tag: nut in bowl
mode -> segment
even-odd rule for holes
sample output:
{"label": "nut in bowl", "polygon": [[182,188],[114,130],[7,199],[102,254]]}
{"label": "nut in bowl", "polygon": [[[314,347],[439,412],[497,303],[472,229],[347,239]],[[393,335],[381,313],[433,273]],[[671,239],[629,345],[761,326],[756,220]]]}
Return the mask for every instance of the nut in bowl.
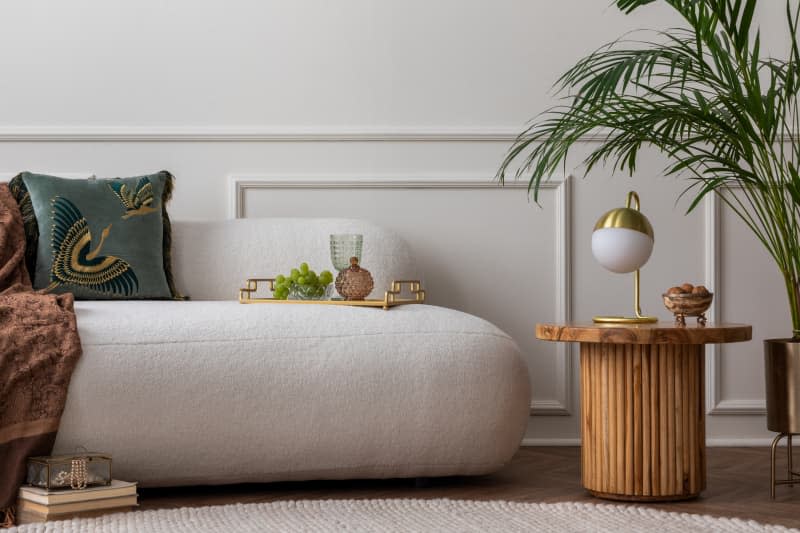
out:
{"label": "nut in bowl", "polygon": [[677,325],[686,326],[685,317],[697,317],[697,323],[701,326],[705,326],[707,321],[705,313],[709,308],[713,300],[713,293],[709,292],[703,285],[694,286],[688,282],[684,284],[670,288],[667,292],[662,295],[664,302],[666,308],[675,315],[675,321]]}

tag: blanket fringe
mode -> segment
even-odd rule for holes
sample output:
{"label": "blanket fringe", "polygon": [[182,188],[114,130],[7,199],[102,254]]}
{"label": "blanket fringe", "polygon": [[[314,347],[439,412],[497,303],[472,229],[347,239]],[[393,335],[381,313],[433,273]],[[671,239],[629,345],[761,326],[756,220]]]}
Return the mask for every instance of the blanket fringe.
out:
{"label": "blanket fringe", "polygon": [[3,520],[0,524],[0,528],[9,528],[15,526],[15,507],[11,506],[0,510],[0,512],[3,516]]}

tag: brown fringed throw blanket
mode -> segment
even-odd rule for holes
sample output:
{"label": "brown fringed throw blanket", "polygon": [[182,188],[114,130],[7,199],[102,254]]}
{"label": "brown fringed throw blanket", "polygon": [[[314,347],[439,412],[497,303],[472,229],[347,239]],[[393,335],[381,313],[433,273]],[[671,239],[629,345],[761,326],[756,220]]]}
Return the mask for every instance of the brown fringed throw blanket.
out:
{"label": "brown fringed throw blanket", "polygon": [[18,490],[25,477],[27,456],[48,455],[53,447],[72,372],[81,354],[72,294],[50,295],[34,292],[25,265],[25,238],[22,218],[19,209],[6,184],[0,184],[0,527],[13,525],[15,504]]}

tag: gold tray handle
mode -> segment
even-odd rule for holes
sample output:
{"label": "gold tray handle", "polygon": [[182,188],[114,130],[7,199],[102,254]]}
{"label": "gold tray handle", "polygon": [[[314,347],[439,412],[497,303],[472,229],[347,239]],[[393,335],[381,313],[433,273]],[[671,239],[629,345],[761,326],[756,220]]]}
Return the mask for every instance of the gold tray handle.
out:
{"label": "gold tray handle", "polygon": [[259,282],[267,282],[269,286],[269,291],[274,291],[275,278],[251,278],[246,280],[246,287],[240,289],[239,294],[239,303],[246,303],[252,300],[251,295],[257,292]]}
{"label": "gold tray handle", "polygon": [[[384,309],[388,310],[392,305],[399,305],[407,303],[424,303],[425,299],[425,292],[421,287],[420,281],[416,280],[396,280],[392,281],[390,290],[385,292],[384,303]],[[408,285],[410,292],[415,295],[413,299],[403,299],[399,298],[404,285]]]}

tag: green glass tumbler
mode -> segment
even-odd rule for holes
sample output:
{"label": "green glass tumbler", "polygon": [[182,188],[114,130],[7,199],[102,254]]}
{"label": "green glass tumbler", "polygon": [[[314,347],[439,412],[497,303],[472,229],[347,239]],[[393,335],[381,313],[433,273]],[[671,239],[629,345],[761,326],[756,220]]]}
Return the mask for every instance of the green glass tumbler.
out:
{"label": "green glass tumbler", "polygon": [[359,234],[330,234],[330,249],[332,264],[337,271],[342,271],[350,266],[350,257],[356,257],[360,262],[362,253],[363,239],[363,235]]}

